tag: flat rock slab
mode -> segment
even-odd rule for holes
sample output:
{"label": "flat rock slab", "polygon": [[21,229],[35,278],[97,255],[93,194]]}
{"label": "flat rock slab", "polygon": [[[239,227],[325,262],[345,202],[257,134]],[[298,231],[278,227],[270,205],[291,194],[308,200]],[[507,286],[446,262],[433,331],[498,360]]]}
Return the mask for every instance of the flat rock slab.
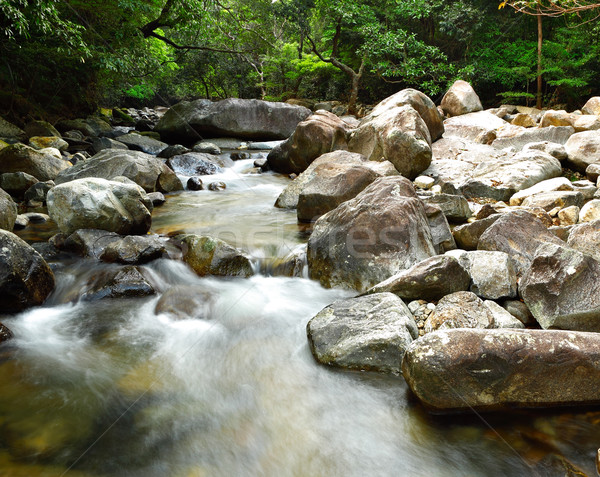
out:
{"label": "flat rock slab", "polygon": [[531,143],[544,142],[550,142],[560,144],[565,144],[570,137],[575,131],[573,127],[569,126],[551,126],[542,128],[520,128],[514,127],[501,129],[496,138],[491,145],[499,149],[512,148],[518,151],[522,150],[525,146]]}
{"label": "flat rock slab", "polygon": [[307,333],[312,353],[318,361],[324,364],[350,369],[373,370],[399,373],[403,355],[407,347],[418,335],[417,327],[412,315],[402,300],[391,293],[379,293],[372,295],[336,301],[322,310],[310,320],[307,326]]}
{"label": "flat rock slab", "polygon": [[580,405],[600,402],[600,334],[566,331],[495,329],[455,329],[430,333],[412,343],[406,352],[402,366],[402,372],[412,391],[426,407],[434,411],[465,411],[475,409],[498,410],[519,406],[528,407],[545,406]]}

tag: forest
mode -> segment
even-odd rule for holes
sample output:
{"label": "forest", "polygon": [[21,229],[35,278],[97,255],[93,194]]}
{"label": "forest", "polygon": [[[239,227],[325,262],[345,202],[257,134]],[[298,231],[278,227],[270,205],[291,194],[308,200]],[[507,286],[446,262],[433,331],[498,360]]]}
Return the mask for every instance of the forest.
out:
{"label": "forest", "polygon": [[461,78],[471,83],[488,108],[504,103],[578,109],[588,97],[600,94],[600,26],[597,5],[572,1],[557,3],[565,8],[552,9],[556,2],[535,1],[437,0],[143,0],[2,0],[0,15],[0,107],[9,118],[74,116],[104,107],[121,106],[168,105],[183,99],[240,97],[284,101],[294,98],[343,101],[356,111],[360,104],[372,104],[406,87],[418,88],[437,102],[452,82]]}

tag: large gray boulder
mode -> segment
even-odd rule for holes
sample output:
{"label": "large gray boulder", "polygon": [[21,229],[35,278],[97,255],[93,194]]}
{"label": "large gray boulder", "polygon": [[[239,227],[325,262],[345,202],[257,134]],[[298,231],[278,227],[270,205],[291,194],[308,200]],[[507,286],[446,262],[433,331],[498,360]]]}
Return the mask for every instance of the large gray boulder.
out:
{"label": "large gray boulder", "polygon": [[159,191],[164,192],[171,192],[179,190],[183,190],[183,186],[173,171],[160,160],[151,155],[137,151],[110,149],[105,149],[86,161],[79,162],[68,170],[59,175],[55,181],[57,185],[84,178],[99,178],[110,180],[118,176],[124,176],[135,182],[149,192]]}
{"label": "large gray boulder", "polygon": [[347,149],[347,131],[346,124],[337,116],[326,111],[319,111],[299,123],[293,133],[287,140],[273,148],[267,156],[268,165],[272,170],[283,173],[294,173],[298,174],[306,170],[309,165],[317,158],[322,155],[334,151]]}
{"label": "large gray boulder", "polygon": [[431,99],[423,93],[414,89],[409,88],[400,91],[389,97],[383,100],[375,106],[369,115],[364,121],[367,122],[370,118],[378,116],[388,110],[406,105],[410,106],[417,111],[427,126],[432,141],[435,141],[441,137],[444,131],[443,119],[437,108]]}
{"label": "large gray boulder", "polygon": [[449,222],[465,222],[473,215],[466,198],[462,195],[439,193],[434,193],[427,191],[417,193],[424,203],[439,207]]}
{"label": "large gray boulder", "polygon": [[469,274],[456,258],[446,255],[437,255],[424,260],[408,269],[394,275],[368,290],[367,294],[390,292],[407,301],[417,300],[436,301],[451,293],[468,290],[471,282]]}
{"label": "large gray boulder", "polygon": [[0,189],[0,229],[12,231],[17,217],[17,207],[11,196],[6,192],[2,189]]}
{"label": "large gray boulder", "polygon": [[591,404],[600,402],[598,391],[600,384],[600,334],[562,331],[492,329],[454,329],[431,333],[413,342],[406,351],[402,366],[402,372],[410,388],[426,407],[439,411],[483,409],[511,409],[517,406],[531,407]]}
{"label": "large gray boulder", "polygon": [[575,188],[570,180],[565,177],[554,177],[556,178],[549,179],[539,182],[528,188],[516,192],[510,199],[510,206],[516,206],[521,205],[525,199],[526,199],[537,194],[558,191],[573,191]]}
{"label": "large gray boulder", "polygon": [[443,97],[440,105],[443,111],[449,116],[457,116],[469,113],[480,111],[483,109],[480,99],[470,84],[462,80],[456,80]]}
{"label": "large gray boulder", "polygon": [[404,105],[385,110],[376,116],[367,116],[360,124],[359,128],[352,133],[348,146],[349,151],[361,153],[370,160],[378,161],[389,160],[403,176],[413,179],[429,166],[431,162],[431,137],[427,125],[415,109],[408,105]]}
{"label": "large gray boulder", "polygon": [[15,313],[32,306],[41,305],[52,291],[55,285],[54,276],[46,261],[27,243],[12,233],[4,230],[0,230],[0,309],[4,313]]}
{"label": "large gray boulder", "polygon": [[183,260],[200,276],[212,275],[219,276],[225,276],[248,277],[254,274],[252,263],[252,259],[244,252],[233,247],[222,240],[213,237],[190,234],[186,234],[175,237],[184,245],[183,250]]}
{"label": "large gray boulder", "polygon": [[26,124],[24,130],[27,137],[29,138],[37,136],[49,137],[53,136],[57,137],[61,137],[60,132],[51,124],[45,121],[33,120]]}
{"label": "large gray boulder", "polygon": [[564,242],[557,237],[545,227],[541,220],[531,213],[523,210],[518,210],[503,214],[489,227],[485,231],[481,236],[478,243],[478,250],[499,251],[507,253],[513,261],[517,277],[521,277],[529,268],[534,258],[537,248],[542,244],[547,242],[564,246]]}
{"label": "large gray boulder", "polygon": [[457,226],[453,229],[452,233],[456,243],[457,247],[467,250],[472,250],[477,249],[481,235],[498,219],[501,217],[501,214],[497,213],[481,219],[476,220],[473,222]]}
{"label": "large gray boulder", "polygon": [[0,149],[0,173],[8,173],[23,172],[31,175],[40,181],[54,180],[60,172],[71,167],[69,162],[58,158],[50,154],[46,154],[38,151],[29,146],[17,143]]}
{"label": "large gray boulder", "polygon": [[554,191],[550,192],[539,193],[528,197],[522,202],[522,206],[529,208],[541,208],[548,212],[557,208],[562,209],[574,206],[581,208],[584,203],[584,197],[579,191]]}
{"label": "large gray boulder", "polygon": [[328,287],[338,286],[363,291],[390,277],[399,271],[408,268],[424,259],[436,254],[428,219],[422,202],[417,198],[412,183],[406,178],[399,176],[379,178],[353,199],[343,203],[317,220],[309,240],[307,254],[310,276]]}
{"label": "large gray boulder", "polygon": [[379,293],[372,295],[336,301],[322,310],[310,320],[307,326],[307,333],[311,350],[317,361],[328,365],[351,369],[370,370],[399,373],[405,350],[412,341],[418,337],[418,330],[412,315],[402,300],[391,293]]}
{"label": "large gray boulder", "polygon": [[285,139],[292,135],[297,125],[311,114],[310,110],[304,107],[275,102],[231,98],[216,102],[202,99],[190,102],[184,101],[173,106],[164,114],[153,130],[159,132],[164,140],[180,141],[185,144],[196,143],[201,137],[213,137],[224,136],[258,140]]}
{"label": "large gray boulder", "polygon": [[398,173],[392,164],[388,161],[379,162],[369,161],[362,155],[357,153],[353,153],[343,150],[339,150],[324,154],[313,161],[308,168],[292,181],[282,192],[275,203],[275,207],[292,209],[297,207],[300,194],[304,188],[310,184],[313,180],[319,180],[315,171],[317,167],[333,164],[342,165],[346,167],[350,167],[356,165],[362,165],[368,167],[379,177],[391,175],[398,175]]}
{"label": "large gray boulder", "polygon": [[334,209],[341,203],[353,198],[380,176],[370,168],[362,164],[347,164],[334,162],[320,165],[314,169],[314,177],[306,183],[299,195],[297,207],[297,217],[300,222],[313,222],[322,215]]}
{"label": "large gray boulder", "polygon": [[520,283],[520,292],[525,302],[540,325],[545,329],[562,329],[600,332],[600,262],[592,257],[574,249],[556,244],[544,244],[538,248],[529,269],[523,276]]}
{"label": "large gray boulder", "polygon": [[6,192],[17,199],[22,200],[26,191],[35,184],[39,182],[34,176],[23,172],[8,172],[0,175],[0,187]]}
{"label": "large gray boulder", "polygon": [[100,229],[123,234],[146,234],[151,227],[151,219],[152,203],[142,188],[135,184],[112,181],[98,178],[82,178],[58,185],[49,192],[47,198],[48,213],[63,233],[70,234],[79,229]]}
{"label": "large gray boulder", "polygon": [[591,164],[600,163],[600,131],[587,131],[578,133],[572,135],[566,143],[565,147],[568,157],[568,162],[572,167],[581,172],[585,172],[586,168]]}
{"label": "large gray boulder", "polygon": [[512,158],[494,162],[487,162],[481,163],[474,169],[470,178],[462,185],[461,189],[466,198],[483,197],[492,198],[496,200],[507,201],[518,191],[528,188],[537,183],[561,175],[562,169],[560,162],[552,156],[541,151],[528,151],[519,153]]}

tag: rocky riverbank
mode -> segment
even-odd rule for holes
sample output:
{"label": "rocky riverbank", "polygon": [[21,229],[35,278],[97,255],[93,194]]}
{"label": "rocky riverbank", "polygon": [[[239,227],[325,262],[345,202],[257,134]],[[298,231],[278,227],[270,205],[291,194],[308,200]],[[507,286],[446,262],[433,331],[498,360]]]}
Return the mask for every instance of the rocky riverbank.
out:
{"label": "rocky riverbank", "polygon": [[[415,394],[428,406],[437,410],[600,403],[595,379],[600,367],[593,351],[600,326],[600,195],[597,182],[600,174],[600,98],[591,98],[579,112],[544,111],[507,105],[485,112],[470,85],[457,81],[438,106],[417,90],[404,90],[378,104],[361,120],[287,104],[237,100],[184,102],[166,111],[133,112],[61,122],[54,125],[35,120],[22,128],[0,121],[0,200],[2,239],[0,290],[4,312],[12,313],[43,303],[55,287],[52,271],[45,261],[64,253],[122,265],[92,277],[74,301],[153,295],[161,287],[140,265],[161,257],[184,261],[200,276],[250,277],[260,269],[251,255],[214,236],[182,234],[165,237],[150,234],[153,208],[165,202],[164,194],[206,187],[199,178],[222,171],[246,153],[241,149],[224,158],[221,149],[253,148],[272,149],[266,161],[255,163],[254,174],[269,169],[295,177],[273,206],[297,210],[298,221],[311,226],[306,255],[309,275],[324,286],[355,290],[357,297],[332,303],[307,324],[309,342],[316,359],[328,365],[403,374]],[[29,245],[11,233],[15,227],[25,228],[30,220],[51,220],[61,231],[47,242]],[[277,266],[281,274],[300,275],[303,258],[294,253]],[[539,377],[551,374],[553,386],[540,386]],[[216,135],[234,136],[241,140],[201,139]],[[227,184],[214,182],[206,186],[216,193]],[[3,327],[2,339],[10,339],[11,332]]]}

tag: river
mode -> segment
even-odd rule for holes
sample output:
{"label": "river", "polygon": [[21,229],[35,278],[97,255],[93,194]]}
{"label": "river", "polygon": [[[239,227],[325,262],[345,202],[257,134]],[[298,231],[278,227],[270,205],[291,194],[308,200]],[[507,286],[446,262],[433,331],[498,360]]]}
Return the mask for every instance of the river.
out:
{"label": "river", "polygon": [[[272,173],[248,174],[254,158],[237,162],[222,174],[207,179],[226,181],[227,190],[174,193],[153,215],[153,232],[172,235],[179,231],[215,235],[253,254],[259,273],[250,279],[199,278],[179,261],[162,259],[146,266],[160,287],[160,294],[147,298],[73,302],[87,276],[109,266],[90,261],[66,260],[55,264],[57,288],[44,306],[0,319],[15,335],[9,346],[2,347],[0,369],[0,476],[146,477],[263,476],[563,476],[568,465],[594,476],[594,459],[599,442],[600,413],[594,410],[529,412],[435,416],[427,414],[411,396],[402,377],[334,370],[315,363],[306,339],[306,323],[318,311],[336,299],[351,296],[346,290],[328,290],[307,278],[269,277],[269,263],[303,247],[308,233],[296,223],[295,211],[276,210],[272,204],[290,179]],[[153,312],[161,293],[177,285],[188,285],[207,298],[189,319],[177,319]]]}

